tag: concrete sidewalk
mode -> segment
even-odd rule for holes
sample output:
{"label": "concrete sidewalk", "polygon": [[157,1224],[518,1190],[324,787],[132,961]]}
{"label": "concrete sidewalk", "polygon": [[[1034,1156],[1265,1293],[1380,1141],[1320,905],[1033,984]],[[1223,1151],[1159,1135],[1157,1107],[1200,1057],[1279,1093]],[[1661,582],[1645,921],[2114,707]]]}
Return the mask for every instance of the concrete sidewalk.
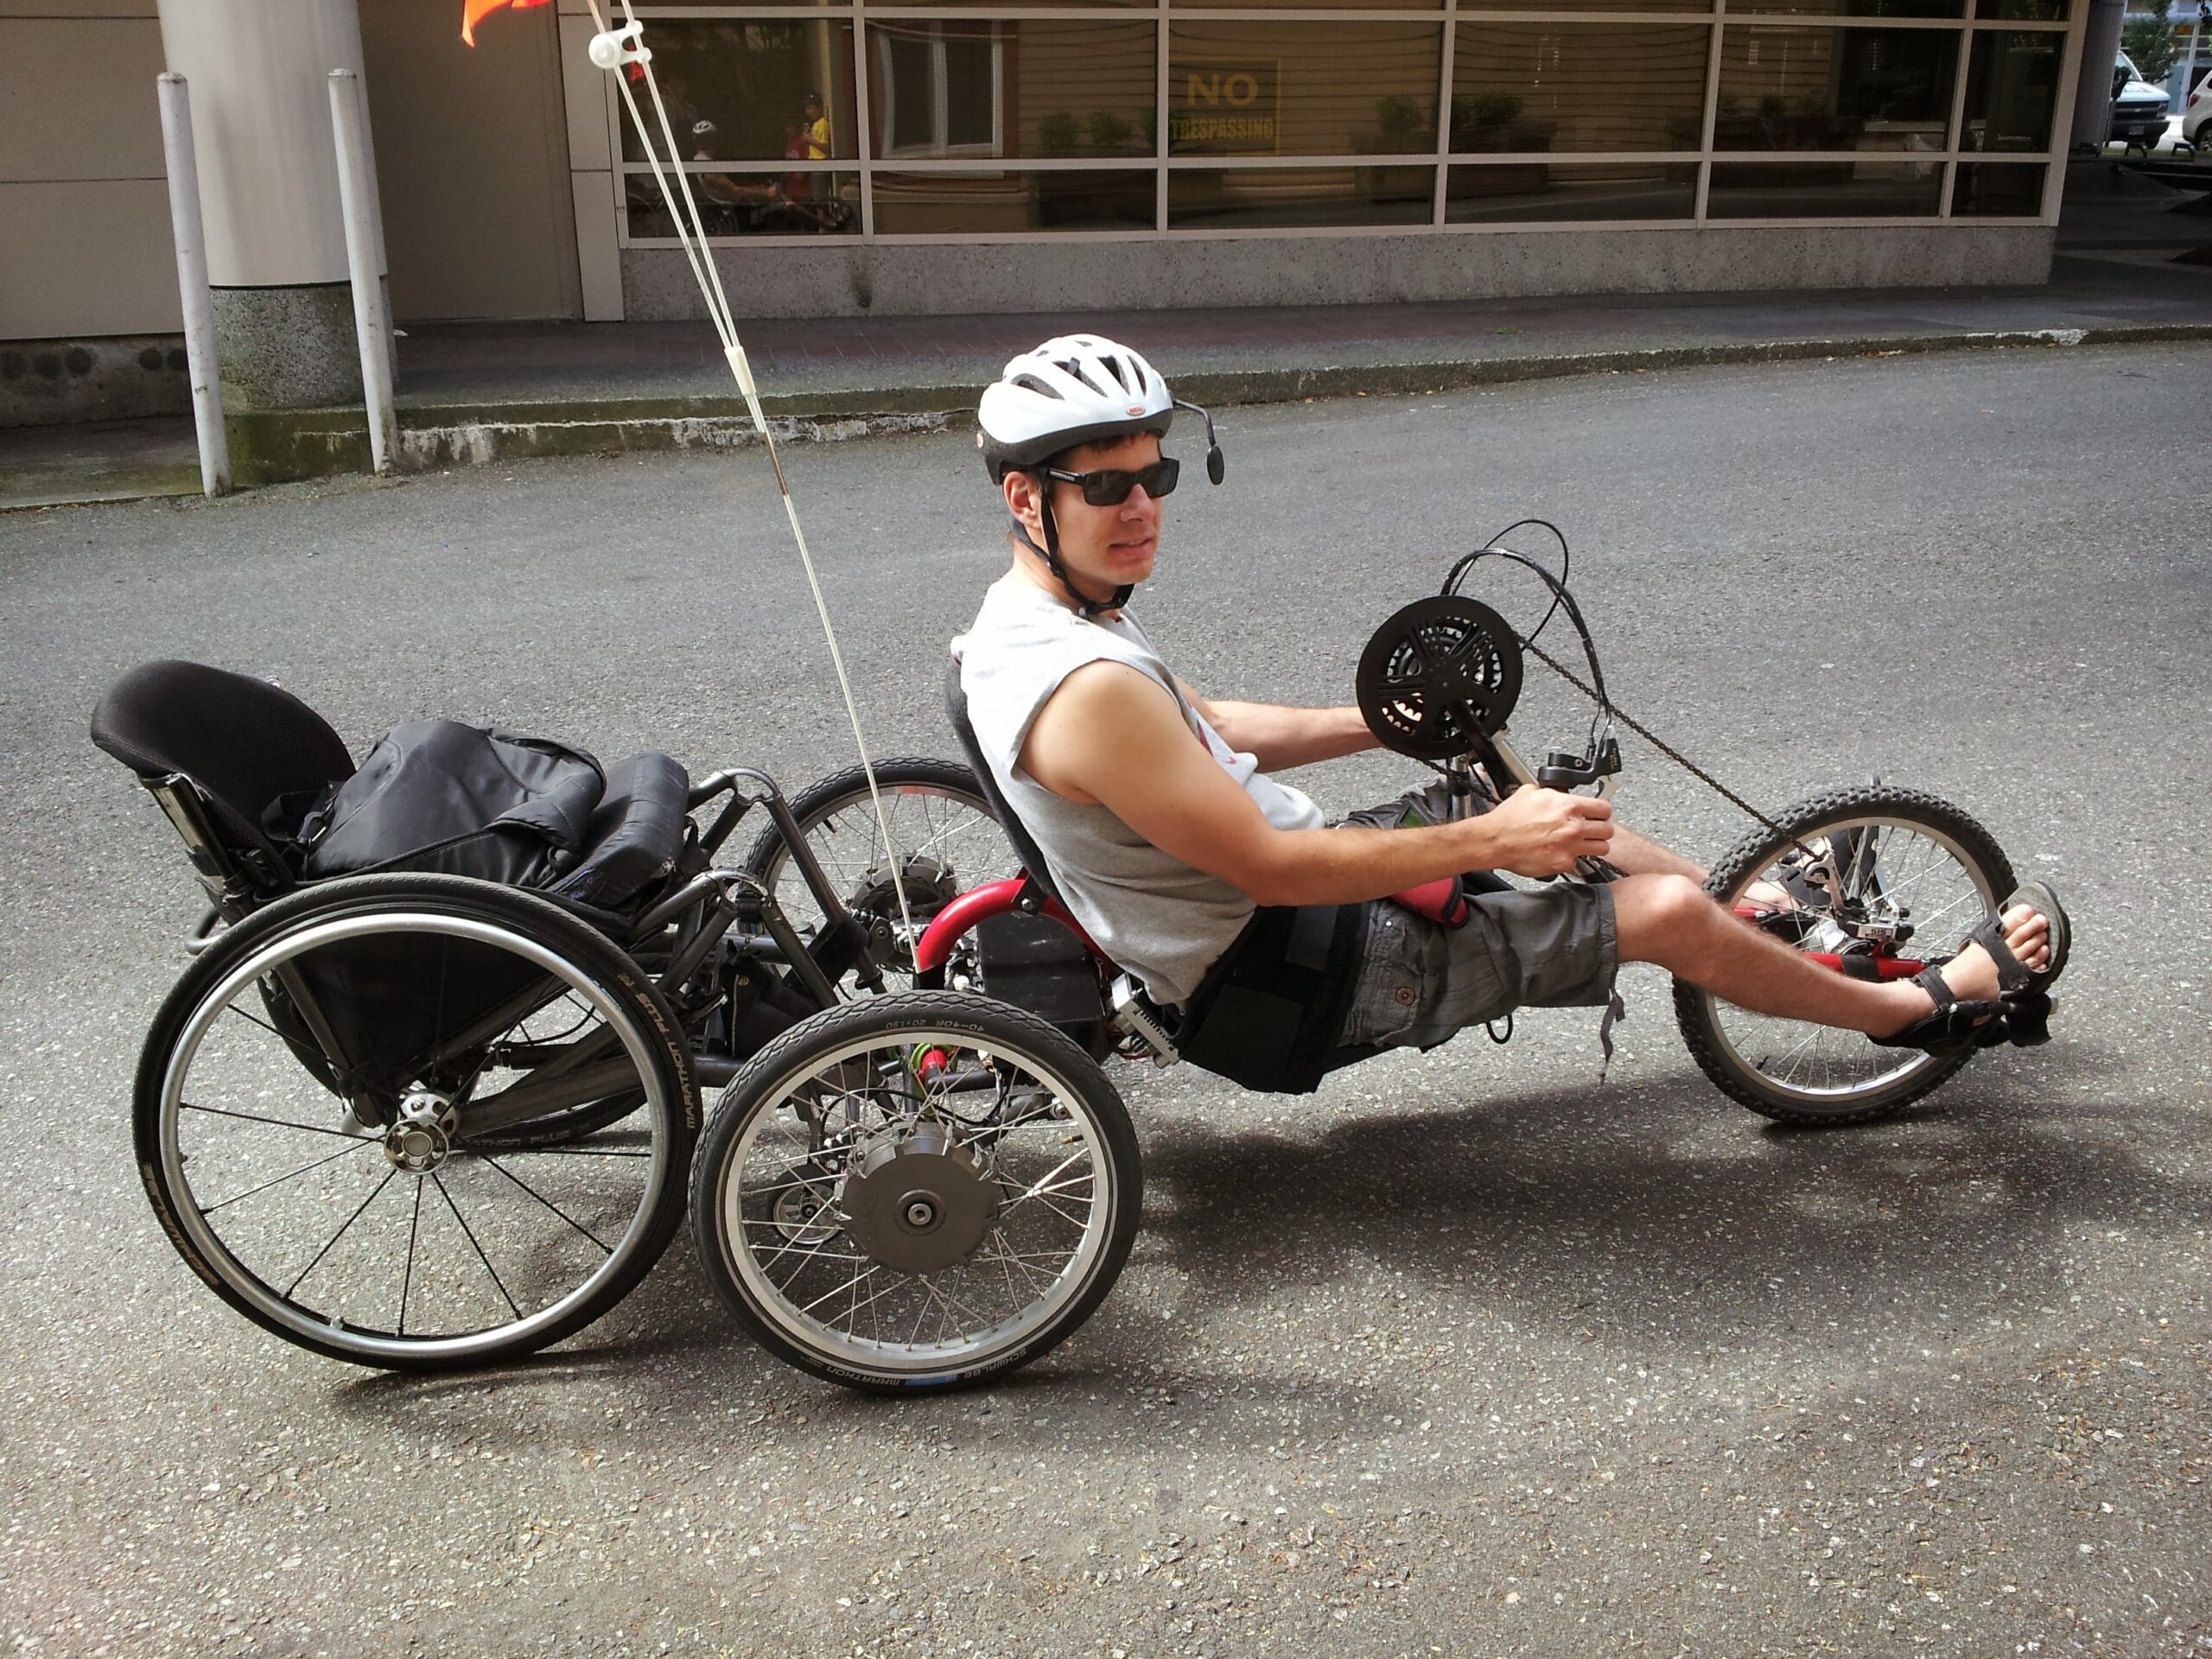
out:
{"label": "concrete sidewalk", "polygon": [[[1403,393],[1568,375],[1859,353],[2212,337],[2212,267],[2177,258],[2212,244],[2212,197],[2170,190],[2130,174],[2085,164],[2073,179],[2051,283],[2039,288],[1884,289],[1561,297],[1427,304],[744,322],[743,335],[768,410],[794,438],[829,439],[936,426],[965,416],[1007,356],[1076,325],[1124,339],[1154,358],[1185,397],[1224,405],[1360,393]],[[509,323],[416,326],[399,343],[403,469],[568,454],[743,444],[754,440],[708,322],[625,324]],[[105,475],[86,443],[0,431],[0,507],[194,489],[189,422],[130,424]],[[232,459],[241,485],[367,469],[365,424],[357,408],[232,416]]]}

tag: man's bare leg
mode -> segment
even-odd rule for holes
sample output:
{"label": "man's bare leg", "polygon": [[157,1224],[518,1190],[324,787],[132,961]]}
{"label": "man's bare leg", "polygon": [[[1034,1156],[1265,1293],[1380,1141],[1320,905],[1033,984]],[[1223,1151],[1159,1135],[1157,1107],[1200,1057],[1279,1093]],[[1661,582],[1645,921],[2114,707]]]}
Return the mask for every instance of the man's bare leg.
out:
{"label": "man's bare leg", "polygon": [[[1809,960],[1783,941],[1749,927],[1717,905],[1686,874],[1631,874],[1611,884],[1620,959],[1653,963],[1721,998],[1752,1012],[1887,1036],[1934,1011],[1929,994],[1908,981],[1871,982],[1852,979]],[[1995,963],[1979,945],[1969,945],[1942,969],[1943,978],[1961,1000],[1993,1000],[1999,993]],[[2049,921],[2024,905],[2005,913],[2006,942],[2016,958],[2038,969],[2049,960]]]}
{"label": "man's bare leg", "polygon": [[1627,874],[1677,874],[1702,885],[1709,874],[1704,868],[1639,834],[1616,817],[1613,821],[1613,839],[1608,861]]}

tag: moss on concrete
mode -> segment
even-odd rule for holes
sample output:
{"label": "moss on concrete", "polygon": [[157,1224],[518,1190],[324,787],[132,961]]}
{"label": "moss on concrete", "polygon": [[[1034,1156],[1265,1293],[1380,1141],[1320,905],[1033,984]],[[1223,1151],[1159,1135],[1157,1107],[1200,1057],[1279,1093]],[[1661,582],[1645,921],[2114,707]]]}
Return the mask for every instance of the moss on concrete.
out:
{"label": "moss on concrete", "polygon": [[314,409],[226,410],[226,428],[235,486],[242,488],[371,469],[371,449],[365,409],[341,406]]}

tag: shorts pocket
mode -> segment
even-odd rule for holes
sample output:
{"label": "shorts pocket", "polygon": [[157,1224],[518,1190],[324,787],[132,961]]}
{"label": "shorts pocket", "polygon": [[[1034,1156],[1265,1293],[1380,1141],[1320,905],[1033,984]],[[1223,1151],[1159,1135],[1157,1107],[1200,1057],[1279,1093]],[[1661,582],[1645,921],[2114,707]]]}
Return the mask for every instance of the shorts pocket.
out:
{"label": "shorts pocket", "polygon": [[1387,901],[1371,907],[1363,955],[1338,1039],[1344,1046],[1387,1045],[1412,1030],[1434,1000],[1436,982],[1433,967],[1427,961],[1428,924]]}

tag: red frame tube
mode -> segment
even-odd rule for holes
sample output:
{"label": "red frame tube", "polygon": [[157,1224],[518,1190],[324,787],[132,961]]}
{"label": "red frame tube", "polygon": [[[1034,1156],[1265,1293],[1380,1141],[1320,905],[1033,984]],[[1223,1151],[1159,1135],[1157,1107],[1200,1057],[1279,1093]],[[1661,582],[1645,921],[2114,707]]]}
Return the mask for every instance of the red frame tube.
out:
{"label": "red frame tube", "polygon": [[[915,946],[915,964],[918,974],[935,972],[944,967],[957,940],[985,918],[1025,909],[1017,900],[1029,884],[1024,876],[995,880],[958,895],[932,918]],[[1047,898],[1035,912],[1054,918],[1072,931],[1098,963],[1109,964],[1109,960],[1068,910],[1058,899]]]}

